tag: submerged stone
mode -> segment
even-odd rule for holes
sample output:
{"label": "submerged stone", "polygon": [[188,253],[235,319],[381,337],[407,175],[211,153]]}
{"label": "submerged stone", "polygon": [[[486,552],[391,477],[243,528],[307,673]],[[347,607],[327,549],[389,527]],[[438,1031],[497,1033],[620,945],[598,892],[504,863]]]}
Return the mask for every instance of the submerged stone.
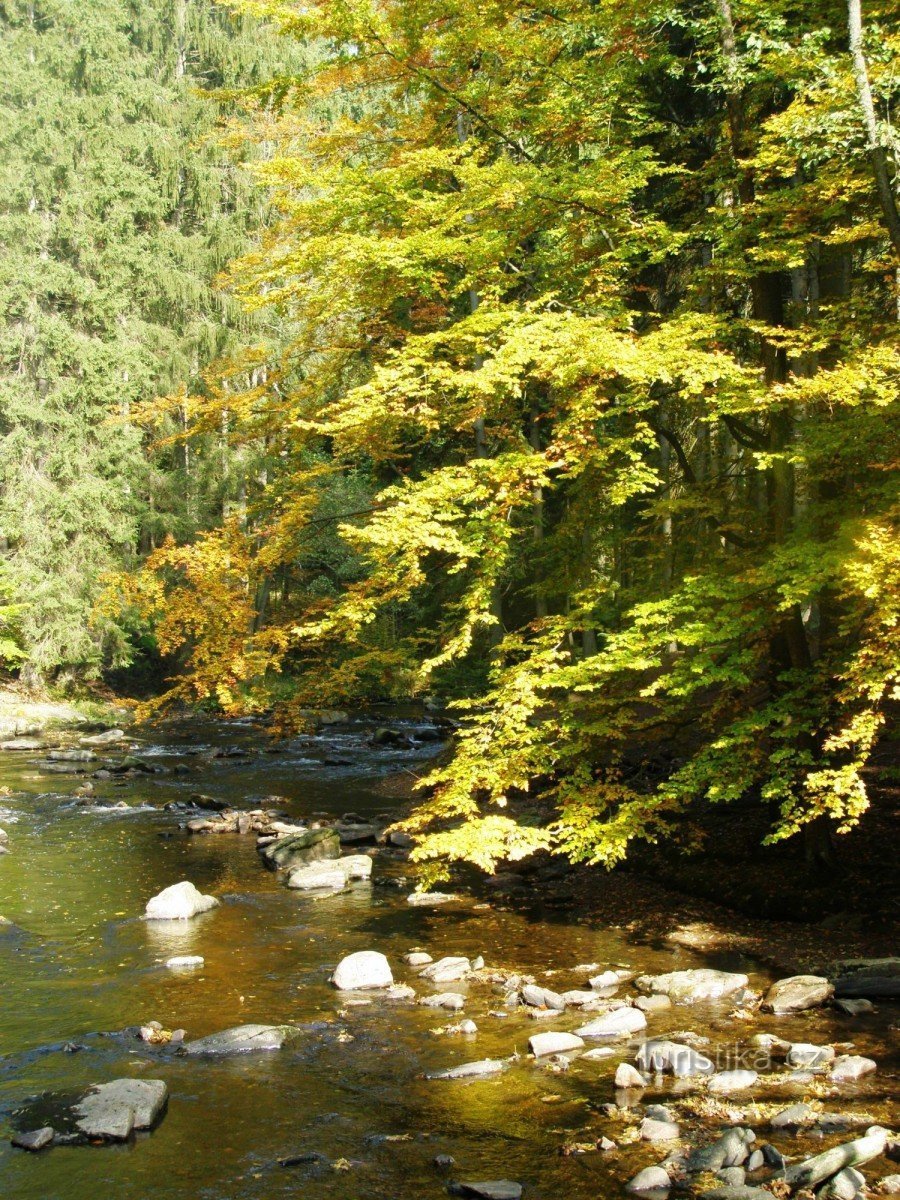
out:
{"label": "submerged stone", "polygon": [[280,1049],[284,1045],[300,1036],[302,1030],[292,1025],[271,1025],[249,1024],[236,1027],[186,1043],[182,1048],[182,1052],[187,1055],[227,1055]]}

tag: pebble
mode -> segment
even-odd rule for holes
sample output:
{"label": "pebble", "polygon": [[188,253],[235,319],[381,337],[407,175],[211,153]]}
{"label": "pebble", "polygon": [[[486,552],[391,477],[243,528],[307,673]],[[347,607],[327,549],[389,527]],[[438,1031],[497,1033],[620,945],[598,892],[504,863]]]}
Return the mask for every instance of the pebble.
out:
{"label": "pebble", "polygon": [[32,1152],[37,1152],[49,1146],[54,1140],[55,1132],[52,1127],[47,1126],[31,1131],[16,1133],[11,1137],[11,1145]]}
{"label": "pebble", "polygon": [[419,951],[413,951],[403,956],[403,961],[410,966],[415,967],[425,966],[433,962],[432,956],[425,952]]}
{"label": "pebble", "polygon": [[167,968],[175,970],[182,969],[189,969],[203,967],[205,962],[203,956],[177,956],[167,960],[165,964]]}

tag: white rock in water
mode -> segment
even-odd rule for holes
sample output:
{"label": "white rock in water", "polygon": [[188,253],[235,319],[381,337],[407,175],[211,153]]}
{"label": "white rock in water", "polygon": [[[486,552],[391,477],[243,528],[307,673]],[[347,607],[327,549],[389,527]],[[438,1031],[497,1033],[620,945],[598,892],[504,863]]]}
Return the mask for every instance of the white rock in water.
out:
{"label": "white rock in water", "polygon": [[615,1056],[615,1051],[609,1047],[599,1047],[586,1052],[580,1057],[579,1062],[604,1060]]}
{"label": "white rock in water", "polygon": [[869,1058],[857,1055],[842,1055],[835,1060],[829,1074],[829,1079],[836,1081],[849,1081],[857,1079],[866,1074],[873,1072],[878,1068],[875,1061]]}
{"label": "white rock in water", "polygon": [[166,1084],[160,1080],[119,1079],[100,1085],[95,1085],[73,1110],[77,1129],[84,1137],[114,1141],[126,1141],[133,1131],[150,1129],[161,1115],[167,1103],[168,1091]]}
{"label": "white rock in water", "polygon": [[780,1014],[803,1011],[826,1003],[834,995],[834,987],[826,977],[807,975],[798,975],[779,980],[770,987],[762,1002],[762,1010]]}
{"label": "white rock in water", "polygon": [[459,895],[444,893],[422,893],[414,892],[407,897],[407,903],[414,906],[423,907],[447,903],[459,899]]}
{"label": "white rock in water", "polygon": [[627,1183],[626,1189],[633,1192],[654,1191],[668,1190],[671,1186],[671,1180],[665,1169],[659,1166],[651,1166],[643,1169]]}
{"label": "white rock in water", "polygon": [[81,745],[86,746],[104,746],[113,744],[125,739],[125,734],[123,730],[114,728],[95,735],[82,737],[79,740]]}
{"label": "white rock in water", "polygon": [[288,888],[307,891],[319,890],[342,891],[346,885],[347,879],[343,871],[333,861],[322,860],[298,868],[293,871],[288,878],[287,883]]}
{"label": "white rock in water", "polygon": [[643,1140],[654,1142],[661,1141],[671,1141],[679,1138],[680,1134],[679,1126],[675,1122],[657,1119],[647,1116],[642,1122],[640,1128],[640,1135]]}
{"label": "white rock in water", "polygon": [[731,973],[705,968],[672,972],[656,976],[642,975],[635,981],[638,989],[649,994],[658,993],[667,994],[674,1003],[688,1003],[725,997],[748,986],[748,975],[740,973]]}
{"label": "white rock in water", "polygon": [[336,866],[341,869],[348,880],[364,880],[371,879],[373,863],[371,857],[364,854],[343,856],[337,861]]}
{"label": "white rock in water", "polygon": [[433,961],[432,956],[425,952],[421,951],[414,951],[404,955],[404,961],[409,965],[414,967],[419,966],[424,966],[429,964]]}
{"label": "white rock in water", "polygon": [[588,980],[589,986],[594,990],[603,990],[618,987],[622,981],[616,971],[612,970],[608,970]]}
{"label": "white rock in water", "polygon": [[644,1079],[638,1071],[632,1065],[625,1063],[620,1063],[617,1068],[614,1080],[615,1087],[621,1089],[644,1089],[647,1085]]}
{"label": "white rock in water", "polygon": [[642,1045],[636,1057],[638,1069],[649,1072],[670,1072],[680,1078],[714,1073],[714,1065],[710,1060],[689,1046],[666,1039],[652,1039]]}
{"label": "white rock in water", "polygon": [[470,973],[471,967],[469,958],[448,956],[426,966],[419,974],[421,978],[437,983],[453,982],[462,978]]}
{"label": "white rock in water", "polygon": [[647,1023],[646,1016],[638,1009],[628,1006],[613,1010],[579,1028],[576,1032],[581,1037],[599,1038],[612,1037],[626,1037],[646,1027]]}
{"label": "white rock in water", "polygon": [[832,1047],[827,1045],[822,1046],[803,1043],[793,1043],[789,1051],[786,1060],[788,1066],[805,1069],[823,1067],[834,1059],[835,1053]]}
{"label": "white rock in water", "polygon": [[340,990],[349,990],[390,987],[393,983],[392,971],[386,957],[378,951],[360,951],[347,956],[340,962],[331,978],[332,984]]}
{"label": "white rock in water", "polygon": [[203,913],[219,905],[219,900],[212,896],[201,894],[192,882],[186,881],[169,886],[148,902],[145,911],[145,918],[149,920],[179,920],[188,919]]}
{"label": "white rock in water", "polygon": [[203,967],[205,962],[203,956],[177,956],[167,960],[165,964],[167,968],[175,970],[182,969],[189,969]]}
{"label": "white rock in water", "polygon": [[461,994],[452,992],[445,992],[422,997],[420,998],[418,1003],[422,1006],[447,1009],[453,1011],[457,1011],[463,1008],[465,1003],[465,999]]}
{"label": "white rock in water", "polygon": [[718,1094],[725,1094],[750,1088],[757,1082],[758,1074],[755,1070],[735,1070],[716,1073],[710,1078],[708,1087],[711,1092]]}
{"label": "white rock in water", "polygon": [[543,1032],[531,1036],[528,1043],[531,1053],[537,1058],[583,1048],[584,1042],[582,1038],[570,1033],[562,1032]]}

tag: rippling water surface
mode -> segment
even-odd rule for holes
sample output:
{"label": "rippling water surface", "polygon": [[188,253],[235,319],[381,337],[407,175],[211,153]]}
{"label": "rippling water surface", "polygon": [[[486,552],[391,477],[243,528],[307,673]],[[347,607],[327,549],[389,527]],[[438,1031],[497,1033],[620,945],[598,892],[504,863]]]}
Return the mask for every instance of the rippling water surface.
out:
{"label": "rippling water surface", "polygon": [[[558,990],[587,985],[578,964],[624,965],[643,971],[709,965],[748,970],[758,986],[770,977],[737,957],[704,960],[683,949],[631,943],[621,932],[566,922],[564,917],[515,913],[472,900],[437,909],[410,908],[401,889],[359,884],[339,896],[316,900],[287,890],[261,865],[251,836],[186,836],[165,804],[199,790],[251,809],[272,792],[284,796],[290,816],[377,814],[389,807],[376,786],[385,771],[419,764],[433,749],[377,751],[366,748],[363,730],[351,727],[271,753],[251,727],[163,727],[139,751],[166,773],[96,785],[100,802],[126,800],[129,810],[105,811],[72,803],[79,775],[47,771],[35,754],[9,753],[1,758],[0,825],[9,831],[12,853],[0,859],[0,912],[15,924],[0,936],[0,1185],[3,1196],[34,1200],[188,1200],[254,1200],[301,1195],[308,1200],[441,1197],[448,1180],[431,1163],[437,1153],[455,1157],[451,1178],[520,1180],[529,1198],[618,1196],[631,1170],[662,1157],[644,1145],[613,1155],[561,1156],[562,1144],[617,1133],[598,1108],[615,1098],[611,1077],[628,1044],[611,1061],[577,1063],[560,1075],[527,1058],[527,1037],[540,1029],[573,1029],[584,1020],[574,1011],[538,1024],[521,1011],[502,1019],[488,1014],[502,1007],[502,996],[485,983],[448,987],[469,992],[464,1015],[367,996],[368,1005],[350,1004],[327,983],[330,968],[349,951],[375,948],[389,955],[397,980],[415,982],[401,955],[412,949],[485,957],[487,965],[527,972]],[[125,1076],[163,1078],[171,1091],[167,1116],[154,1132],[125,1147],[57,1147],[35,1156],[9,1148],[8,1138],[29,1098]],[[126,1038],[101,1036],[152,1019],[197,1037],[246,1022],[300,1024],[303,1038],[282,1052],[219,1060],[185,1059]],[[753,1024],[804,1041],[847,1039],[884,1061],[890,1013],[852,1027],[828,1012]],[[140,920],[147,898],[182,878],[221,898],[221,908],[175,928]],[[726,1007],[708,1006],[650,1017],[653,1034],[688,1028],[727,1046],[740,1034]],[[516,1053],[523,1056],[501,1077],[470,1081],[427,1081],[424,1073],[475,1059]],[[845,1092],[855,1104],[883,1104],[885,1076]],[[206,966],[196,972],[173,973],[163,963],[175,954],[202,954]],[[434,1032],[462,1015],[475,1019],[478,1035],[457,1036]],[[382,855],[375,860],[375,879],[409,872],[406,864]],[[251,751],[248,758],[214,758],[215,749],[239,743]],[[308,1151],[321,1160],[285,1169],[277,1160]]]}

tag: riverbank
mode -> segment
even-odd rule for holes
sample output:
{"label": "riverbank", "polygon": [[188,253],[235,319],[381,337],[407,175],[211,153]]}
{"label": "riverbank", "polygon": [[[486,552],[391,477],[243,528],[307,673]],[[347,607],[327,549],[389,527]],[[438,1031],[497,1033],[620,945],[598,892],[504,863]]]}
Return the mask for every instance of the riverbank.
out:
{"label": "riverbank", "polygon": [[72,700],[55,698],[51,693],[36,694],[14,684],[0,685],[0,741],[23,737],[33,737],[48,733],[115,725],[131,722],[130,709],[122,702],[98,695],[88,695]]}

